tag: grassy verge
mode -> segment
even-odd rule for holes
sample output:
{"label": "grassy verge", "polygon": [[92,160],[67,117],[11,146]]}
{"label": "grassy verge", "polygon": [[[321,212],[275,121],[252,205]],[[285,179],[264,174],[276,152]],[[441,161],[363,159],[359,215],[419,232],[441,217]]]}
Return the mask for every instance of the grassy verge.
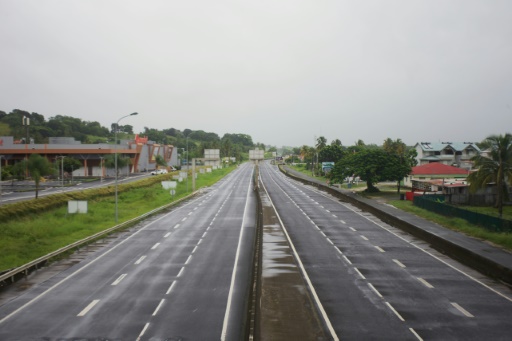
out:
{"label": "grassy verge", "polygon": [[500,233],[488,231],[478,226],[469,223],[465,220],[460,218],[448,217],[430,212],[430,211],[419,208],[413,205],[411,201],[401,200],[393,200],[388,203],[398,208],[437,223],[438,224],[445,227],[465,234],[469,236],[488,241],[498,246],[500,246],[508,250],[512,251],[512,234],[508,233]]}
{"label": "grassy verge", "polygon": [[[76,241],[104,230],[115,225],[115,196],[107,196],[88,200],[88,214],[67,214],[67,206],[52,209],[42,213],[32,214],[0,225],[0,272],[9,269],[22,265]],[[187,192],[187,185],[186,181],[179,183],[175,194],[172,198],[168,190],[164,190],[159,182],[150,186],[119,193],[118,198],[118,209],[119,223],[133,218],[188,195],[193,187],[189,178],[189,192]],[[236,167],[215,170],[211,173],[199,174],[196,183],[196,188],[210,186],[221,179]],[[162,181],[170,179],[167,175],[160,175]]]}

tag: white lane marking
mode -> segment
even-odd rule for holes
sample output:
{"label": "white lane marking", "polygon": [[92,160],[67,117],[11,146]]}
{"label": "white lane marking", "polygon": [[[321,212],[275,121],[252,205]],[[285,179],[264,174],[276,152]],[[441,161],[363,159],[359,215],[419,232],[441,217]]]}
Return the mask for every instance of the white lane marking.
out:
{"label": "white lane marking", "polygon": [[200,239],[197,244],[198,245],[200,245],[202,243],[203,239]]}
{"label": "white lane marking", "polygon": [[351,227],[348,228],[355,232],[357,230],[355,228]]}
{"label": "white lane marking", "polygon": [[399,261],[395,259],[393,259],[393,263],[394,262],[399,266],[402,268],[406,268],[406,266]]}
{"label": "white lane marking", "polygon": [[141,263],[146,257],[146,255],[142,256],[133,264],[137,265]]}
{"label": "white lane marking", "polygon": [[172,234],[169,232],[165,234],[164,237],[165,238],[166,238]]}
{"label": "white lane marking", "polygon": [[186,266],[190,261],[192,257],[192,255],[190,255],[187,259],[185,263]]}
{"label": "white lane marking", "polygon": [[369,239],[366,237],[362,235],[359,236],[364,240],[368,241]]}
{"label": "white lane marking", "polygon": [[136,340],[137,341],[141,341],[141,338],[149,327],[149,323],[146,323],[143,329]]}
{"label": "white lane marking", "polygon": [[189,212],[188,215],[189,216],[193,214],[193,212]]}
{"label": "white lane marking", "polygon": [[207,234],[207,232],[204,232],[201,238],[204,238]]}
{"label": "white lane marking", "polygon": [[177,229],[180,225],[181,224],[176,224],[174,227],[174,229]]}
{"label": "white lane marking", "polygon": [[416,336],[419,341],[423,341],[423,340],[416,332],[413,328],[409,328],[410,331]]}
{"label": "white lane marking", "polygon": [[119,276],[111,285],[111,286],[115,286],[119,284],[127,275],[128,274],[123,274]]}
{"label": "white lane marking", "polygon": [[386,251],[384,250],[378,246],[375,246],[376,249],[380,252],[384,253]]}
{"label": "white lane marking", "polygon": [[343,253],[339,248],[340,247],[335,247],[335,248],[340,254],[344,254]]}
{"label": "white lane marking", "polygon": [[339,221],[343,224],[345,224],[347,223],[343,220],[341,220]]}
{"label": "white lane marking", "polygon": [[165,301],[165,299],[161,299],[160,303],[159,304],[153,313],[152,316],[156,316],[159,310]]}
{"label": "white lane marking", "polygon": [[187,220],[187,217],[184,217],[181,221],[183,222]]}
{"label": "white lane marking", "polygon": [[192,254],[195,253],[196,249],[197,251],[198,246],[196,245],[192,251]]}
{"label": "white lane marking", "polygon": [[334,244],[330,238],[326,238],[328,239],[326,240],[334,246]]}
{"label": "white lane marking", "polygon": [[389,302],[385,302],[386,304],[395,314],[402,322],[406,322],[405,321],[403,318],[394,308]]}
{"label": "white lane marking", "polygon": [[343,257],[346,261],[347,263],[352,264],[352,263],[344,254]]}
{"label": "white lane marking", "polygon": [[327,237],[323,231],[320,231],[321,235],[322,234],[326,239]]}
{"label": "white lane marking", "polygon": [[424,285],[428,288],[434,288],[434,286],[433,286],[424,279],[422,278],[417,277],[418,280]]}
{"label": "white lane marking", "polygon": [[451,302],[451,305],[461,312],[463,314],[468,317],[473,318],[474,316],[466,310],[463,308],[458,304],[454,302]]}
{"label": "white lane marking", "polygon": [[85,308],[76,316],[80,317],[84,316],[101,300],[98,299],[94,300]]}
{"label": "white lane marking", "polygon": [[356,268],[354,267],[355,270],[359,275],[362,279],[366,279],[364,275]]}
{"label": "white lane marking", "polygon": [[161,243],[156,243],[151,249],[153,250],[157,248],[160,244]]}
{"label": "white lane marking", "polygon": [[377,289],[370,283],[368,283],[368,285],[380,298],[384,298],[383,297]]}
{"label": "white lane marking", "polygon": [[335,218],[336,218],[338,217],[334,214],[331,215]]}
{"label": "white lane marking", "polygon": [[173,288],[176,283],[176,281],[173,281],[169,288],[168,289],[166,293],[166,295],[170,294]]}
{"label": "white lane marking", "polygon": [[184,267],[182,267],[180,271],[177,276],[177,277],[181,277],[182,274],[184,270]]}
{"label": "white lane marking", "polygon": [[[252,187],[252,179],[248,186],[246,196],[246,203],[244,209],[238,242],[233,269],[227,303],[223,324],[221,335],[221,339],[222,341],[226,340],[229,319],[231,311],[231,306],[233,298],[234,290],[235,286],[235,282],[240,254],[240,252],[243,236],[244,228],[246,217],[248,213],[249,199],[251,193]],[[254,173],[254,167],[251,173],[251,180]]]}

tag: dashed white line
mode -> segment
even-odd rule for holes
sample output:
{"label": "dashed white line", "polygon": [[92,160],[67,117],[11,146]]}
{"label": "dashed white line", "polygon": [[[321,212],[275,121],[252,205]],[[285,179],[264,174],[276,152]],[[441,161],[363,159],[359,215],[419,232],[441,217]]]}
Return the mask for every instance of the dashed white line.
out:
{"label": "dashed white line", "polygon": [[172,234],[169,232],[165,234],[164,237],[165,238],[166,238]]}
{"label": "dashed white line", "polygon": [[352,263],[344,254],[343,257],[346,261],[347,263],[352,264]]}
{"label": "dashed white line", "polygon": [[409,328],[410,331],[416,336],[419,341],[423,341],[423,340],[416,332],[413,328]]}
{"label": "dashed white line", "polygon": [[386,251],[384,250],[378,246],[375,246],[376,249],[380,252],[384,253]]}
{"label": "dashed white line", "polygon": [[174,227],[174,229],[177,229],[180,225],[181,224],[176,224]]}
{"label": "dashed white line", "polygon": [[173,281],[169,288],[168,289],[166,293],[166,295],[170,294],[172,290],[176,283],[176,281]]}
{"label": "dashed white line", "polygon": [[187,220],[187,217],[184,217],[181,221],[183,222]]}
{"label": "dashed white line", "polygon": [[165,299],[162,299],[157,307],[153,313],[152,316],[156,316],[159,310],[165,301]]}
{"label": "dashed white line", "polygon": [[434,288],[434,286],[433,286],[425,280],[426,279],[420,278],[418,277],[417,279],[424,285],[428,288]]}
{"label": "dashed white line", "polygon": [[149,327],[149,323],[146,323],[142,331],[139,335],[137,339],[136,340],[136,341],[140,341],[141,339],[141,338]]}
{"label": "dashed white line", "polygon": [[133,264],[137,265],[141,263],[146,257],[146,255],[142,256]]}
{"label": "dashed white line", "polygon": [[187,259],[185,263],[185,265],[187,265],[191,259],[192,257],[192,255],[190,255]]}
{"label": "dashed white line", "polygon": [[160,244],[161,243],[156,243],[151,249],[153,250],[157,248]]}
{"label": "dashed white line", "polygon": [[385,302],[386,304],[395,314],[402,322],[406,322],[405,321],[403,318],[394,308],[389,302]]}
{"label": "dashed white line", "polygon": [[463,314],[468,317],[473,318],[474,316],[466,310],[463,308],[458,304],[454,302],[451,302],[451,305],[461,312]]}
{"label": "dashed white line", "polygon": [[330,238],[326,238],[328,239],[326,240],[334,246],[334,244]]}
{"label": "dashed white line", "polygon": [[341,220],[339,221],[343,224],[345,224],[347,223],[343,220]]}
{"label": "dashed white line", "polygon": [[368,285],[370,288],[371,289],[381,298],[383,297],[377,289],[370,283],[368,283]]}
{"label": "dashed white line", "polygon": [[197,251],[198,246],[196,245],[192,251],[192,254],[195,253],[196,249]]}
{"label": "dashed white line", "polygon": [[182,267],[180,271],[177,276],[177,277],[181,277],[182,274],[184,270],[184,267]]}
{"label": "dashed white line", "polygon": [[97,300],[94,300],[85,308],[76,316],[80,317],[84,316],[101,300],[96,299]]}
{"label": "dashed white line", "polygon": [[123,274],[119,276],[111,285],[114,286],[118,285],[127,275],[128,274]]}
{"label": "dashed white line", "polygon": [[368,241],[368,238],[362,235],[359,236],[364,240]]}
{"label": "dashed white line", "polygon": [[355,232],[357,230],[355,228],[351,227],[348,228]]}
{"label": "dashed white line", "polygon": [[207,234],[207,232],[204,232],[201,238],[204,238]]}
{"label": "dashed white line", "polygon": [[402,263],[399,261],[395,259],[393,259],[393,263],[394,262],[399,266],[402,268],[406,268],[406,266]]}
{"label": "dashed white line", "polygon": [[354,269],[359,275],[362,279],[366,279],[364,275],[356,268],[354,266]]}

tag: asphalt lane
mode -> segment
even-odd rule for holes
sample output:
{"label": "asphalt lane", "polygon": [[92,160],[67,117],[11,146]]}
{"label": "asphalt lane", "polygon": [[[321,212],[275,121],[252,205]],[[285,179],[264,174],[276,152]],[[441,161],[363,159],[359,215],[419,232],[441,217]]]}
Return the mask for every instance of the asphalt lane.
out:
{"label": "asphalt lane", "polygon": [[256,203],[252,182],[252,166],[247,164],[230,174],[203,195],[122,235],[109,245],[75,266],[39,285],[0,307],[0,340],[69,340],[74,339],[145,340],[186,339],[195,340],[214,339],[239,340],[243,338],[251,273],[254,240]]}
{"label": "asphalt lane", "polygon": [[374,339],[383,340],[420,340],[424,339],[445,340],[509,340],[512,333],[512,325],[509,318],[512,314],[512,292],[500,293],[449,264],[429,249],[424,243],[394,229],[369,214],[324,193],[287,178],[274,167],[264,163],[259,174],[280,216],[301,261],[323,308],[339,339],[348,340]]}

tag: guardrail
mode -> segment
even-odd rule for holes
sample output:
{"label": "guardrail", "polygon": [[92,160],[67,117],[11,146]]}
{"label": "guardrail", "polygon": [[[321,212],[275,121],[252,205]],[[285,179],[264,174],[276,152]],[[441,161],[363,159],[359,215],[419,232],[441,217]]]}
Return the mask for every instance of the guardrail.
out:
{"label": "guardrail", "polygon": [[116,231],[117,230],[131,225],[145,219],[154,214],[187,200],[196,195],[200,191],[198,190],[185,197],[155,209],[135,218],[126,221],[100,232],[68,245],[48,254],[23,265],[15,268],[1,275],[0,276],[0,285],[10,279],[11,283],[15,281],[17,277],[26,276],[33,270],[37,270],[41,264],[44,264],[50,260],[63,254],[71,250],[77,249]]}

